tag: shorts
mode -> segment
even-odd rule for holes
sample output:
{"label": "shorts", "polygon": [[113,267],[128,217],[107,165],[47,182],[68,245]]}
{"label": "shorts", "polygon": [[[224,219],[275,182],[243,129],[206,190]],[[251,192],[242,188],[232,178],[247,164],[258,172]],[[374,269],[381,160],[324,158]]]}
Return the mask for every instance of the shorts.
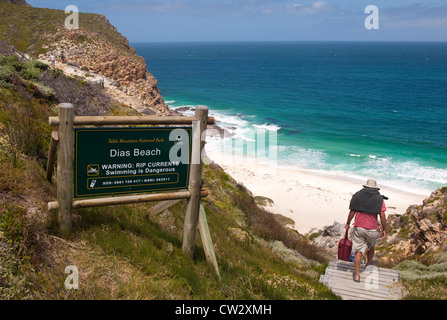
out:
{"label": "shorts", "polygon": [[380,239],[380,231],[376,230],[367,229],[359,227],[355,227],[352,238],[352,253],[360,252],[364,253],[371,248],[376,246]]}

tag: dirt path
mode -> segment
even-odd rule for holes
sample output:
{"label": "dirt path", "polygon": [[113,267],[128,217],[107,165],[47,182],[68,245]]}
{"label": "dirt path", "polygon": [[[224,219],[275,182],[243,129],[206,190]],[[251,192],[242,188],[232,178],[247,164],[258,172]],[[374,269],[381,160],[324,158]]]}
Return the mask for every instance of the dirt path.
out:
{"label": "dirt path", "polygon": [[[98,74],[89,71],[85,71],[80,69],[75,66],[64,63],[56,62],[55,67],[62,70],[66,75],[84,77],[86,82],[97,83],[103,81],[105,90],[111,97],[119,102],[132,108],[141,113],[146,109],[147,111],[147,106],[138,97],[132,96],[124,92],[125,88],[121,89],[114,80]],[[40,59],[38,60],[51,66],[51,61],[44,59]]]}

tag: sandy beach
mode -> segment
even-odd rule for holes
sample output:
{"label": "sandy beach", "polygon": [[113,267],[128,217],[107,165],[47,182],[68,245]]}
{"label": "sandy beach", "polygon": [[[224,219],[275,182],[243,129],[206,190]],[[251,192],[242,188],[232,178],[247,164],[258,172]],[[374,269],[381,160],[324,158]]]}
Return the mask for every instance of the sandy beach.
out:
{"label": "sandy beach", "polygon": [[[267,208],[270,212],[281,214],[294,220],[296,230],[304,235],[314,229],[319,229],[325,226],[331,225],[336,221],[344,224],[347,218],[350,199],[354,193],[362,188],[362,184],[366,183],[367,177],[364,181],[339,176],[324,172],[294,168],[277,168],[252,161],[240,159],[236,161],[215,161],[220,158],[208,152],[208,156],[219,165],[238,182],[242,184],[250,190],[254,196],[262,196],[270,198],[275,203]],[[382,193],[390,199],[386,201],[387,209],[387,214],[403,214],[410,205],[420,204],[428,195],[410,193],[379,185],[381,181],[377,181]]]}

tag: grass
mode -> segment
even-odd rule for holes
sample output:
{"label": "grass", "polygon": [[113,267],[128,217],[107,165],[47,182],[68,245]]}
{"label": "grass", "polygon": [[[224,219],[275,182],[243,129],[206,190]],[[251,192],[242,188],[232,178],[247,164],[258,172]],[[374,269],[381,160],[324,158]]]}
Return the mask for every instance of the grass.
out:
{"label": "grass", "polygon": [[293,231],[288,229],[272,214],[258,207],[253,199],[243,194],[235,195],[235,202],[249,217],[251,228],[262,237],[268,240],[278,240],[284,243],[288,247],[297,251],[307,258],[323,263],[327,263],[327,257],[324,251],[310,244],[304,237]]}
{"label": "grass", "polygon": [[30,265],[18,256],[17,253],[18,249],[10,244],[4,241],[2,236],[0,240],[0,300],[12,300],[27,299],[31,298],[30,292],[31,288],[29,285],[27,277],[25,274],[30,269]]}
{"label": "grass", "polygon": [[261,196],[255,196],[254,199],[255,203],[259,206],[264,207],[273,205],[273,200],[267,197]]}
{"label": "grass", "polygon": [[[181,233],[185,204],[180,202],[163,215],[150,220],[145,216],[151,204],[144,204],[77,210],[75,221],[75,233],[67,240],[75,246],[86,249],[74,249],[65,264],[75,264],[81,272],[80,289],[69,293],[72,299],[107,299],[111,298],[130,299],[237,299],[332,299],[336,297],[326,288],[318,283],[319,272],[307,266],[304,268],[292,263],[287,263],[274,254],[266,247],[258,243],[243,245],[227,232],[227,225],[235,225],[231,216],[224,216],[207,208],[206,210],[219,264],[222,281],[218,282],[212,270],[208,265],[198,235],[195,259],[191,260],[183,254],[181,247]],[[58,284],[55,297],[60,297],[66,293],[59,279]],[[86,251],[90,251],[94,254],[86,256]],[[117,275],[122,272],[122,279]],[[125,269],[120,272],[117,268]],[[90,284],[96,283],[95,288]],[[90,285],[83,286],[82,282]]]}
{"label": "grass", "polygon": [[0,39],[14,46],[17,50],[26,52],[41,53],[45,51],[45,44],[46,40],[41,36],[45,33],[53,33],[57,31],[58,22],[64,23],[65,16],[63,11],[19,6],[13,4],[3,3],[0,9],[0,15],[2,18],[2,24],[0,28]]}
{"label": "grass", "polygon": [[434,261],[428,265],[416,260],[407,260],[398,264],[396,268],[400,271],[406,300],[445,300],[447,296],[447,262],[438,259],[438,263]]}
{"label": "grass", "polygon": [[[0,57],[0,83],[5,91],[5,99],[2,99],[0,107],[4,110],[11,109],[8,111],[0,111],[0,117],[3,117],[2,122],[18,130],[16,134],[8,136],[15,139],[34,138],[23,130],[31,130],[36,134],[35,126],[43,126],[39,119],[36,123],[35,118],[36,111],[34,107],[29,108],[25,107],[17,108],[7,107],[16,104],[17,101],[24,98],[20,104],[26,104],[30,102],[32,107],[37,98],[45,101],[48,105],[55,106],[57,102],[63,102],[72,103],[75,107],[75,113],[78,115],[102,115],[109,114],[110,110],[117,104],[105,93],[100,85],[92,84],[70,77],[65,76],[61,70],[57,69],[50,69],[48,65],[34,60],[27,62],[22,62],[12,55],[8,57]],[[41,147],[35,144],[39,140],[38,138],[28,145],[32,146]],[[5,113],[9,114],[7,119],[4,117]],[[36,108],[43,108],[40,105]],[[7,101],[12,100],[12,104]],[[43,122],[47,122],[46,117]]]}

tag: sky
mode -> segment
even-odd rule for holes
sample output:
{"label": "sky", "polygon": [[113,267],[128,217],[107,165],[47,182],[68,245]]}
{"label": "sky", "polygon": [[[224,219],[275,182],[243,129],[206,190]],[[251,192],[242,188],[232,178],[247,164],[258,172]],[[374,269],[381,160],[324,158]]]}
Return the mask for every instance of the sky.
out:
{"label": "sky", "polygon": [[[98,1],[88,0],[26,0],[31,6],[64,10],[67,5],[76,5],[80,12],[102,13],[131,42],[172,42],[195,41],[447,41],[447,0],[441,0],[166,0],[131,0],[127,1],[109,0]],[[364,10],[371,4],[377,8],[378,16],[370,16],[374,12]],[[369,23],[377,22],[379,29],[366,29],[365,20]]]}

